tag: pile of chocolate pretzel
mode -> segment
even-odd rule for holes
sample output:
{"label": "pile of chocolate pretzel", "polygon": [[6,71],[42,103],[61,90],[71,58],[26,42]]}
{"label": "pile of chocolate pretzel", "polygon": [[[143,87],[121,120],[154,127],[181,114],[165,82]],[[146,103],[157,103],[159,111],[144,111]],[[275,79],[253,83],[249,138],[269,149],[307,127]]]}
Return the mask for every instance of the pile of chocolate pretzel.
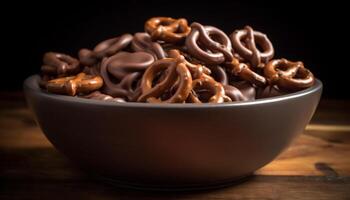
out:
{"label": "pile of chocolate pretzel", "polygon": [[240,30],[236,30],[229,36],[216,27],[204,25],[194,22],[189,26],[186,19],[175,19],[167,17],[154,17],[145,22],[145,31],[133,35],[126,34],[103,41],[91,49],[81,49],[78,54],[78,59],[62,53],[49,52],[44,53],[40,86],[45,90],[51,93],[61,94],[92,99],[120,102],[177,103],[219,103],[250,100],[281,95],[305,89],[313,85],[315,80],[313,74],[305,68],[302,62],[293,62],[286,59],[273,59],[274,51],[272,44],[266,35],[247,26]]}

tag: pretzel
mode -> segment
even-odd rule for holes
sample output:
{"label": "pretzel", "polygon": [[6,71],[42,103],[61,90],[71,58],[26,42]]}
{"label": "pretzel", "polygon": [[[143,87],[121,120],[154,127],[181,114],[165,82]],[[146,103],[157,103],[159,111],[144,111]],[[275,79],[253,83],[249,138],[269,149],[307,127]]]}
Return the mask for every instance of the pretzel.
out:
{"label": "pretzel", "polygon": [[173,49],[168,52],[169,57],[181,60],[181,62],[183,62],[190,71],[193,79],[195,79],[199,78],[204,74],[209,74],[211,73],[210,69],[204,66],[205,65],[198,64],[194,64],[186,60],[183,54],[183,53],[176,49]]}
{"label": "pretzel", "polygon": [[44,54],[43,59],[43,64],[41,68],[42,73],[45,75],[58,76],[60,77],[73,74],[78,73],[80,69],[78,60],[68,55],[60,53],[52,52],[48,52]]}
{"label": "pretzel", "polygon": [[[184,62],[183,59],[177,58],[166,58],[157,61],[150,66],[145,72],[142,79],[141,84],[142,95],[138,99],[139,102],[162,103],[183,103],[187,98],[191,90],[192,83],[192,79],[191,74]],[[165,91],[170,89],[175,84],[177,80],[179,80],[176,91],[170,98],[166,100],[162,100],[160,97]],[[152,85],[155,79],[157,74],[167,69],[166,77],[154,86]]]}
{"label": "pretzel", "polygon": [[[196,92],[196,88],[204,89],[206,93],[213,93],[214,95],[210,97],[206,98],[201,98],[203,99],[207,99],[211,102],[221,101],[222,100],[226,102],[232,100],[220,92],[224,91],[223,90],[222,85],[214,80],[209,74],[211,74],[211,70],[208,68],[202,65],[198,64],[193,64],[187,61],[179,50],[170,50],[169,52],[169,56],[176,59],[180,60],[181,62],[185,64],[185,65],[191,73],[191,75],[194,81],[192,83],[192,90],[187,100],[188,102],[197,103],[201,103],[200,96],[200,92]],[[226,82],[225,81],[225,77],[220,77],[224,79],[222,81]],[[174,87],[176,88],[177,86],[175,83]],[[222,94],[222,98],[220,98],[221,96]],[[217,68],[219,68],[218,65]],[[227,78],[226,81],[227,83]]]}
{"label": "pretzel", "polygon": [[266,81],[265,77],[260,75],[252,70],[248,65],[244,63],[241,63],[235,58],[234,57],[231,63],[226,63],[225,66],[236,76],[240,77],[240,78],[258,86],[265,86],[267,82]]}
{"label": "pretzel", "polygon": [[229,36],[216,27],[203,25],[194,21],[189,27],[186,19],[181,18],[177,19],[166,17],[155,17],[147,20],[144,26],[145,31],[133,34],[126,34],[102,41],[92,49],[80,49],[77,59],[64,54],[49,52],[44,54],[43,61],[41,79],[38,83],[41,88],[49,92],[105,101],[163,103],[219,103],[235,101],[245,101],[285,94],[312,86],[315,81],[313,74],[305,68],[302,62],[292,62],[285,59],[273,60],[274,48],[266,35],[247,26],[240,30],[236,30]]}
{"label": "pretzel", "polygon": [[97,45],[95,47],[93,50],[85,49],[81,49],[78,54],[79,54],[79,59],[81,63],[82,64],[88,66],[92,66],[98,63],[102,58],[111,56],[115,54],[129,45],[133,38],[133,36],[129,34],[125,34],[118,37],[112,38],[101,42]]}
{"label": "pretzel", "polygon": [[128,99],[130,101],[135,100],[137,92],[137,88],[132,87],[134,83],[139,81],[142,72],[155,61],[151,54],[144,52],[137,52],[133,53],[125,52],[119,52],[113,56],[103,59],[101,64],[100,73],[104,81],[104,85],[102,89],[103,92],[114,97],[120,97]]}
{"label": "pretzel", "polygon": [[[209,103],[221,103],[231,101],[231,99],[225,95],[225,91],[223,85],[218,82],[217,82],[211,77],[207,75],[203,75],[202,77],[197,79],[193,80],[192,85],[192,90],[189,96],[188,97],[188,102],[195,103],[203,103],[201,102],[206,101]],[[206,98],[200,98],[200,95],[197,93],[204,92],[202,91],[209,93],[209,95],[206,95]]]}
{"label": "pretzel", "polygon": [[275,59],[268,62],[264,69],[264,73],[270,83],[270,84],[274,84],[278,86],[278,88],[283,90],[290,91],[296,91],[304,89],[309,87],[313,85],[315,80],[314,76],[309,70],[305,68],[303,62],[293,62],[286,59]]}
{"label": "pretzel", "polygon": [[191,24],[191,32],[186,39],[186,46],[190,54],[200,60],[207,64],[211,65],[216,64],[220,64],[226,61],[229,62],[232,60],[233,56],[231,52],[232,48],[230,40],[226,34],[222,31],[217,28],[210,26],[204,26],[196,22]]}
{"label": "pretzel", "polygon": [[[231,35],[232,46],[235,52],[239,53],[239,56],[246,60],[250,63],[252,67],[263,67],[263,64],[268,62],[273,57],[274,53],[274,49],[270,41],[265,34],[254,30],[249,26],[247,26],[243,29],[234,31]],[[262,48],[262,53],[257,47],[257,45]]]}
{"label": "pretzel", "polygon": [[177,43],[183,41],[190,32],[191,29],[188,25],[187,20],[182,18],[178,19],[174,19],[169,17],[156,17],[149,19],[145,24],[145,32],[147,32],[151,37],[153,41],[157,41],[158,40],[171,43]]}
{"label": "pretzel", "polygon": [[102,87],[103,83],[103,79],[99,76],[95,76],[87,75],[84,73],[80,73],[75,76],[72,76],[54,79],[47,82],[47,91],[53,93],[62,94],[66,94],[71,96],[75,96],[78,93],[89,93],[93,91],[97,90]]}
{"label": "pretzel", "polygon": [[146,33],[136,33],[133,38],[133,39],[131,43],[131,48],[135,51],[142,51],[147,52],[153,55],[155,59],[161,59],[166,57],[166,55],[162,47],[159,43],[155,42],[152,41],[150,35]]}

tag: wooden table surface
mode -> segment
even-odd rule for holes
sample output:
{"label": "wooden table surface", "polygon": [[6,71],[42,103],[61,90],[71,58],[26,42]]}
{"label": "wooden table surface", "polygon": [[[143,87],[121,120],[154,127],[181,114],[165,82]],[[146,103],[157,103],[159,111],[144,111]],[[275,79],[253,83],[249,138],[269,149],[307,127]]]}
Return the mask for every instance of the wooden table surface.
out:
{"label": "wooden table surface", "polygon": [[343,199],[350,199],[350,101],[339,101],[323,100],[311,122],[303,133],[297,138],[293,144],[274,161],[258,171],[243,183],[225,188],[199,192],[174,192],[170,193],[158,192],[149,192],[120,189],[108,184],[97,181],[80,171],[48,142],[36,124],[25,104],[21,93],[10,93],[0,92],[0,200],[15,199],[100,199],[104,200],[115,199],[315,199],[319,200],[326,199],[338,200]]}

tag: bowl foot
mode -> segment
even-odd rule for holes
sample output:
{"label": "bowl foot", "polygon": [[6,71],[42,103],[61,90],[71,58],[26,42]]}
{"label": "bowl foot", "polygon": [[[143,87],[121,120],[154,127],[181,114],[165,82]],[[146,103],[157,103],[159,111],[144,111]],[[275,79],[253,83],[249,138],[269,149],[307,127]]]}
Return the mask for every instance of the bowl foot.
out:
{"label": "bowl foot", "polygon": [[133,182],[123,181],[116,179],[106,177],[97,175],[98,176],[94,176],[96,179],[105,183],[110,184],[119,188],[135,190],[150,191],[162,191],[167,192],[190,191],[194,191],[209,190],[222,188],[231,186],[239,184],[247,180],[251,177],[252,177],[252,173],[247,175],[241,176],[223,180],[222,181],[218,181],[211,183],[195,184],[181,185],[175,184],[177,185],[169,185],[145,184]]}

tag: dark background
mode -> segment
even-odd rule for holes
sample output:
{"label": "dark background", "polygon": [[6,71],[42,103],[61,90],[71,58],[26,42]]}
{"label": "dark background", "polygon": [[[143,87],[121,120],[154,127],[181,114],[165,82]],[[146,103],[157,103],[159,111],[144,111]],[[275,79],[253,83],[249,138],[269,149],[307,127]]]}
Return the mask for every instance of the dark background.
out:
{"label": "dark background", "polygon": [[215,26],[222,29],[229,35],[234,29],[242,28],[246,25],[250,25],[255,29],[267,34],[274,45],[276,58],[284,57],[293,60],[301,60],[324,84],[324,98],[350,99],[348,79],[349,57],[346,42],[350,39],[347,33],[347,6],[336,3],[308,3],[301,1],[281,1],[277,3],[262,1],[258,2],[230,1],[191,2],[187,1],[148,1],[140,2],[132,0],[121,3],[117,1],[112,2],[84,3],[74,5],[68,2],[58,1],[43,3],[36,5],[20,2],[13,2],[2,17],[5,36],[3,36],[2,48],[5,52],[2,62],[0,90],[5,91],[21,90],[22,83],[26,76],[40,72],[42,54],[47,51],[63,52],[75,56],[81,47],[91,48],[102,40],[119,35],[126,32],[134,33],[143,31],[144,21],[153,16],[168,16],[176,18],[182,17],[187,18],[189,22],[197,21],[201,23]]}

